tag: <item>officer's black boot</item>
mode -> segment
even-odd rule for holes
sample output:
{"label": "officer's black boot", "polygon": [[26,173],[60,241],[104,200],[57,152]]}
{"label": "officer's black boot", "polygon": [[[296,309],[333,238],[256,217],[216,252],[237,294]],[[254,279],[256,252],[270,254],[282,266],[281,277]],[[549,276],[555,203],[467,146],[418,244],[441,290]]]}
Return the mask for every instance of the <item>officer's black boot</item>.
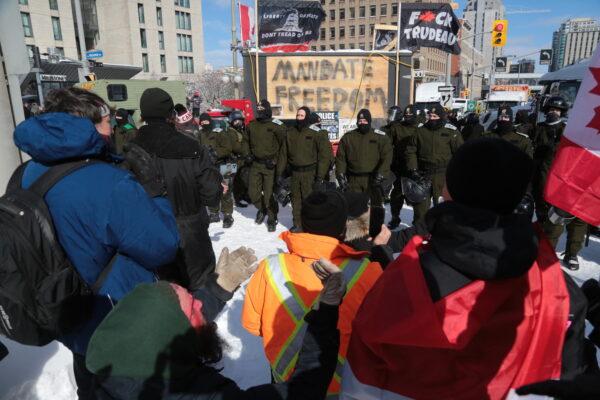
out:
{"label": "officer's black boot", "polygon": [[240,208],[244,208],[248,207],[248,204],[244,202],[241,200],[235,202],[235,206]]}
{"label": "officer's black boot", "polygon": [[562,262],[561,261],[562,266],[572,271],[576,271],[579,270],[579,263],[578,258],[577,256],[573,256],[565,252]]}
{"label": "officer's black boot", "polygon": [[231,228],[233,224],[234,220],[232,216],[230,214],[226,214],[224,215],[223,224],[223,228],[226,229]]}
{"label": "officer's black boot", "polygon": [[388,228],[391,230],[398,228],[401,222],[400,218],[396,216],[394,216],[388,224]]}
{"label": "officer's black boot", "polygon": [[295,225],[294,225],[290,228],[290,232],[295,233],[301,233],[302,231],[303,230],[299,227]]}
{"label": "officer's black boot", "polygon": [[275,232],[278,223],[277,219],[269,219],[267,222],[268,233],[269,232]]}
{"label": "officer's black boot", "polygon": [[266,216],[266,212],[264,210],[260,209],[259,209],[256,215],[255,222],[255,223],[259,225],[263,223]]}
{"label": "officer's black boot", "polygon": [[211,212],[209,218],[210,223],[216,223],[220,222],[220,217],[218,212],[216,213]]}

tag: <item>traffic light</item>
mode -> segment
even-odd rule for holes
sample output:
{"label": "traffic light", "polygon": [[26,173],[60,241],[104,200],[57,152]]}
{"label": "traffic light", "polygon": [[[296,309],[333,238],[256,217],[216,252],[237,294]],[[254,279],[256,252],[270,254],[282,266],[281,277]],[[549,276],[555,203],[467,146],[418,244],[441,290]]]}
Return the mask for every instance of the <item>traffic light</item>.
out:
{"label": "traffic light", "polygon": [[507,32],[508,22],[507,20],[495,20],[493,23],[492,32],[491,43],[493,47],[504,47],[506,43]]}

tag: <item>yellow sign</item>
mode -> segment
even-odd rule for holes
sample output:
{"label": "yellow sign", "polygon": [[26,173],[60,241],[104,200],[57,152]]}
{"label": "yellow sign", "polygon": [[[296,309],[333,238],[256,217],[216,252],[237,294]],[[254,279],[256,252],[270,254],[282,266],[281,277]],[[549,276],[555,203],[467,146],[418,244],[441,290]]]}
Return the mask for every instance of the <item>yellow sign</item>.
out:
{"label": "yellow sign", "polygon": [[307,106],[313,110],[328,112],[338,111],[340,118],[355,118],[358,111],[362,108],[367,108],[371,111],[373,118],[386,118],[389,80],[389,62],[381,57],[340,55],[338,56],[313,56],[268,57],[266,66],[267,94],[272,104],[281,106],[282,112],[281,118],[295,118],[297,109],[302,106]]}
{"label": "yellow sign", "polygon": [[493,47],[504,47],[506,43],[507,37],[508,20],[495,20],[493,24],[492,29],[491,43]]}

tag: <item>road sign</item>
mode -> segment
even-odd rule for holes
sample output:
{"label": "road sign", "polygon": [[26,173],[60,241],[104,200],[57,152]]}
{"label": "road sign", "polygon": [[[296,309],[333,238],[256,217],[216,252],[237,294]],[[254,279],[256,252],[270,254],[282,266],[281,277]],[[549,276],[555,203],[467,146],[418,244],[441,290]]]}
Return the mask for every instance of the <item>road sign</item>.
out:
{"label": "road sign", "polygon": [[417,78],[424,78],[425,74],[426,73],[422,70],[415,69],[414,72],[414,77]]}
{"label": "road sign", "polygon": [[469,100],[467,103],[467,111],[472,112],[474,112],[476,110],[477,102],[473,100]]}
{"label": "road sign", "polygon": [[90,59],[101,58],[103,57],[103,51],[101,50],[94,50],[86,52],[86,59]]}
{"label": "road sign", "polygon": [[66,82],[68,76],[64,75],[56,75],[44,74],[40,74],[40,80],[46,82]]}
{"label": "road sign", "polygon": [[495,64],[495,71],[498,72],[506,72],[507,68],[507,57],[496,57]]}
{"label": "road sign", "polygon": [[452,105],[452,99],[453,97],[451,92],[445,92],[441,94],[441,99],[440,104],[445,108],[450,108]]}
{"label": "road sign", "polygon": [[553,54],[553,50],[551,49],[542,49],[540,52],[540,59],[539,61],[540,65],[547,65],[551,64]]}
{"label": "road sign", "polygon": [[438,88],[438,92],[441,93],[448,93],[446,92],[452,93],[454,91],[454,87],[452,86],[439,86]]}

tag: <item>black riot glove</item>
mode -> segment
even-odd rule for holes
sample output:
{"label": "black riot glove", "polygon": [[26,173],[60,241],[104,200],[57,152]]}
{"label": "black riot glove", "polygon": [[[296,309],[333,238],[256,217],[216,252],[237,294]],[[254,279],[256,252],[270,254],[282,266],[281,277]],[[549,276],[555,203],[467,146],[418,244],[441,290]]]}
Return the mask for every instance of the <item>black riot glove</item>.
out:
{"label": "black riot glove", "polygon": [[348,190],[348,182],[347,178],[345,174],[339,174],[337,177],[339,188],[344,192]]}
{"label": "black riot glove", "polygon": [[422,177],[422,175],[416,170],[412,169],[407,172],[407,177],[416,182],[417,182],[421,181]]}
{"label": "black riot glove", "polygon": [[127,143],[124,147],[124,156],[129,168],[133,173],[138,181],[143,187],[150,197],[164,196],[166,193],[166,185],[162,176],[156,164],[154,157],[147,152],[141,147],[132,143]]}
{"label": "black riot glove", "polygon": [[533,196],[529,193],[526,193],[522,200],[517,206],[514,212],[515,214],[519,214],[528,216],[530,220],[533,218],[534,210],[535,208]]}
{"label": "black riot glove", "polygon": [[524,396],[532,394],[557,398],[564,400],[581,400],[596,399],[600,398],[600,373],[588,373],[579,375],[572,380],[549,380],[531,384],[521,387],[516,390],[517,394]]}
{"label": "black riot glove", "polygon": [[378,173],[373,177],[373,186],[383,188],[383,184],[385,179],[384,176]]}
{"label": "black riot glove", "polygon": [[318,192],[326,191],[326,185],[324,180],[320,178],[316,178],[311,189],[315,192],[320,191]]}

